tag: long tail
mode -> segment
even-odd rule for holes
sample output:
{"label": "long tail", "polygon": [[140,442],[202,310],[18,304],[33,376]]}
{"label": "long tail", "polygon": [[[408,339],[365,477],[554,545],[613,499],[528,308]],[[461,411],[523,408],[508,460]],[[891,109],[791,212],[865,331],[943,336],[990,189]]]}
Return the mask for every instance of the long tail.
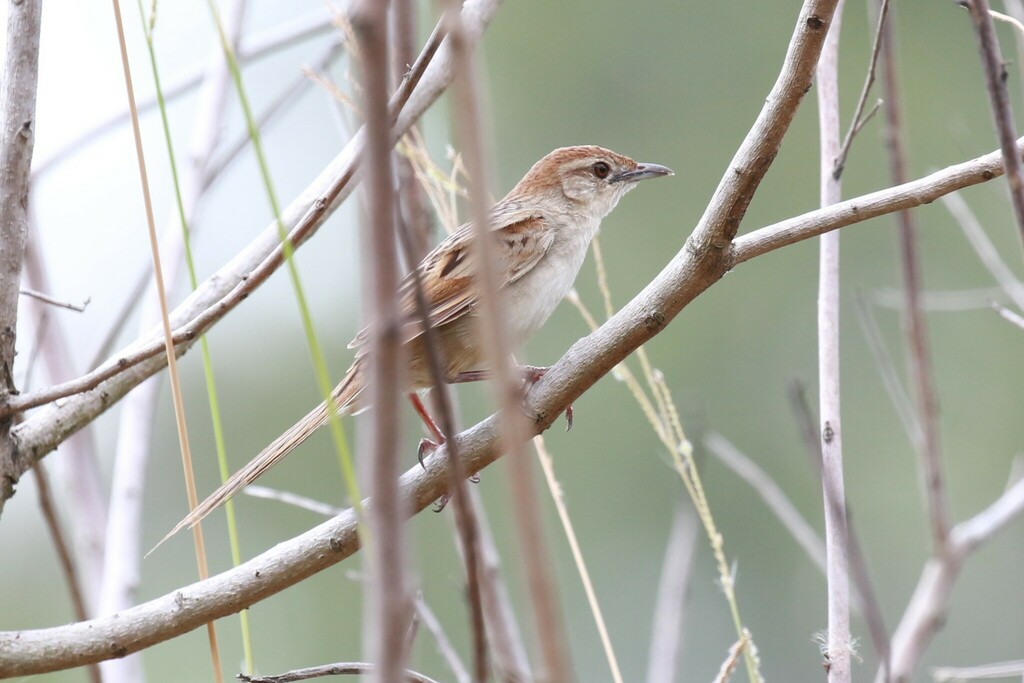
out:
{"label": "long tail", "polygon": [[[312,411],[269,444],[266,448],[193,509],[156,545],[153,550],[185,527],[191,528],[280,461],[318,429],[326,424],[330,416],[327,404],[321,401]],[[350,370],[345,377],[333,390],[332,394],[339,416],[353,413],[354,403],[364,386],[358,362]]]}

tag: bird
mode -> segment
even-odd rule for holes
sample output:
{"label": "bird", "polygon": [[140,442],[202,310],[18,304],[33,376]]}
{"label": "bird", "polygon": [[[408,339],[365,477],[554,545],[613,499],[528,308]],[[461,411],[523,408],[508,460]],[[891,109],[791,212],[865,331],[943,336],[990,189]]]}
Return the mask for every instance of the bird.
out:
{"label": "bird", "polygon": [[[488,214],[498,280],[504,298],[507,334],[514,349],[539,330],[571,288],[602,221],[640,180],[675,175],[667,166],[640,162],[596,145],[561,147],[541,158]],[[483,344],[476,323],[478,300],[473,244],[475,232],[472,222],[459,227],[424,257],[417,267],[431,325],[435,330],[446,381],[453,383],[485,377]],[[240,469],[181,520],[164,539],[194,525],[272,467],[328,421],[331,411],[324,401]],[[410,399],[439,444],[444,438],[414,393],[433,385],[425,348],[423,318],[418,309],[412,272],[398,286],[402,339],[408,364],[406,378]],[[365,408],[368,328],[362,329],[348,347],[356,349],[354,361],[330,396],[339,415],[351,415]],[[544,369],[534,369],[534,380]]]}

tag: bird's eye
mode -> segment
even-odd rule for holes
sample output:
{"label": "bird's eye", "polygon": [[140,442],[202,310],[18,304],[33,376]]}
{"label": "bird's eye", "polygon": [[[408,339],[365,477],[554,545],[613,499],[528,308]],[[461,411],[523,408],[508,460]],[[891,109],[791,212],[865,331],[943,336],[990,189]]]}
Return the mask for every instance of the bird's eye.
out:
{"label": "bird's eye", "polygon": [[599,161],[593,165],[592,169],[595,176],[600,179],[604,179],[609,175],[611,168],[609,164],[603,161]]}

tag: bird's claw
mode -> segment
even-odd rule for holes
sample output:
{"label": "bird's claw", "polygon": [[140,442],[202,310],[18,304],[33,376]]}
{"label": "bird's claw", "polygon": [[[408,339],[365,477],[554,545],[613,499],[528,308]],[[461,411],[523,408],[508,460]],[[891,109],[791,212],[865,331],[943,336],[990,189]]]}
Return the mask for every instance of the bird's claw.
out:
{"label": "bird's claw", "polygon": [[[522,366],[523,375],[525,386],[528,389],[543,377],[551,367],[526,366]],[[566,422],[565,432],[570,431],[573,425],[573,416],[574,418],[573,406],[570,404],[564,411]]]}
{"label": "bird's claw", "polygon": [[426,470],[424,459],[426,456],[432,454],[440,445],[440,444],[424,437],[418,445],[417,454],[417,458],[422,468]]}

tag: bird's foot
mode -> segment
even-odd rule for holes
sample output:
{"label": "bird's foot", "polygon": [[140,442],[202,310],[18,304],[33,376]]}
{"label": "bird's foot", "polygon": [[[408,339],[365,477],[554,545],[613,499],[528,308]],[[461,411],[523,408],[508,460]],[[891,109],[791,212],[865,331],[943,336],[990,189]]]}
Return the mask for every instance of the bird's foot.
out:
{"label": "bird's foot", "polygon": [[[544,376],[549,371],[550,367],[527,366],[522,366],[525,387],[527,390]],[[573,425],[573,419],[574,415],[573,406],[570,404],[565,410],[564,414],[566,421],[566,432],[570,431]]]}

